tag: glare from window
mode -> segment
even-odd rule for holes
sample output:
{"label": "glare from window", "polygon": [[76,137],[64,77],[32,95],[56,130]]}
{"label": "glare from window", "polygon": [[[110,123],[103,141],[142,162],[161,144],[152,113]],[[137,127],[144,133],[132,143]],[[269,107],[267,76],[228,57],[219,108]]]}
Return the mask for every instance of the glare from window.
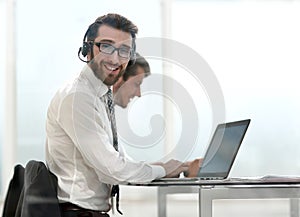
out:
{"label": "glare from window", "polygon": [[[220,83],[225,97],[226,111],[226,117],[227,121],[248,118],[252,120],[231,175],[259,175],[270,174],[299,174],[300,162],[299,158],[300,150],[299,144],[300,138],[300,117],[299,113],[300,105],[300,88],[298,82],[300,51],[300,29],[298,28],[300,20],[300,3],[295,1],[257,1],[253,2],[227,1],[218,2],[200,1],[175,1],[172,9],[172,37],[188,45],[197,51],[208,63],[212,68]],[[193,93],[198,93],[195,88]]]}

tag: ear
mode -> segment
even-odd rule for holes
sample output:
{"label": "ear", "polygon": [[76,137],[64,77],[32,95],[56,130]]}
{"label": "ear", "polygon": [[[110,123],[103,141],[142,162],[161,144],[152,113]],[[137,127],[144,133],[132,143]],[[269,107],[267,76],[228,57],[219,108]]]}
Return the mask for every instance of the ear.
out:
{"label": "ear", "polygon": [[93,47],[93,44],[90,42],[85,42],[86,44],[85,48],[86,47],[85,55],[86,54],[87,61],[89,62],[94,58],[93,55],[93,49],[92,51]]}

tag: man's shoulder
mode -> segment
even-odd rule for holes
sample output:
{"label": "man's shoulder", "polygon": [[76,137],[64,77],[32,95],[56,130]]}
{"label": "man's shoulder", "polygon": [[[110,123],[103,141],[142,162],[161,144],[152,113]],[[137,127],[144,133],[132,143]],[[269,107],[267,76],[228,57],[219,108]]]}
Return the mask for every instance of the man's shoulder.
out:
{"label": "man's shoulder", "polygon": [[89,84],[88,80],[81,77],[77,77],[65,83],[57,92],[58,96],[62,97],[60,98],[65,98],[65,97],[74,95],[78,94],[82,94],[95,95],[95,94],[92,88]]}

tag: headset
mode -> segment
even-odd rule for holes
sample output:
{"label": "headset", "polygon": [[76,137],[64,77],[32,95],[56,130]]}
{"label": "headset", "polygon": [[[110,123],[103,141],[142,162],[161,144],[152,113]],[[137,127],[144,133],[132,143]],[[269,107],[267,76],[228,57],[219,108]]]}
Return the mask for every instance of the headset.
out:
{"label": "headset", "polygon": [[[83,46],[79,48],[78,53],[78,58],[82,61],[88,63],[89,61],[83,59],[79,56],[81,55],[84,57],[86,57],[90,50],[93,58],[93,42],[91,41],[87,41],[87,36],[88,34],[91,30],[93,26],[98,24],[99,25],[103,24],[103,22],[101,21],[97,21],[93,23],[89,26],[89,27],[84,35],[82,45]],[[136,45],[135,38],[132,38],[132,52],[130,56],[130,59],[127,66],[131,66],[135,64],[136,58]]]}

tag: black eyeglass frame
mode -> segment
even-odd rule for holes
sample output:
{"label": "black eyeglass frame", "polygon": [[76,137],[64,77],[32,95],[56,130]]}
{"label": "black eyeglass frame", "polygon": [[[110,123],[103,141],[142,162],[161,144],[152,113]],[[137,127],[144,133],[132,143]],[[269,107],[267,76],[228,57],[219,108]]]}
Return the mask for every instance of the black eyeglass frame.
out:
{"label": "black eyeglass frame", "polygon": [[[117,48],[115,47],[111,44],[104,42],[92,42],[92,44],[96,45],[99,49],[99,51],[105,54],[111,55],[116,51],[118,52],[118,56],[125,59],[130,59],[132,55],[133,51],[133,49],[132,48],[128,48],[128,52],[126,56],[122,56],[120,53],[120,49],[122,52],[122,50],[127,49],[127,47],[123,47]],[[112,52],[108,52],[105,50],[101,49],[101,45],[108,45],[106,46],[111,47],[114,48],[110,51]]]}

